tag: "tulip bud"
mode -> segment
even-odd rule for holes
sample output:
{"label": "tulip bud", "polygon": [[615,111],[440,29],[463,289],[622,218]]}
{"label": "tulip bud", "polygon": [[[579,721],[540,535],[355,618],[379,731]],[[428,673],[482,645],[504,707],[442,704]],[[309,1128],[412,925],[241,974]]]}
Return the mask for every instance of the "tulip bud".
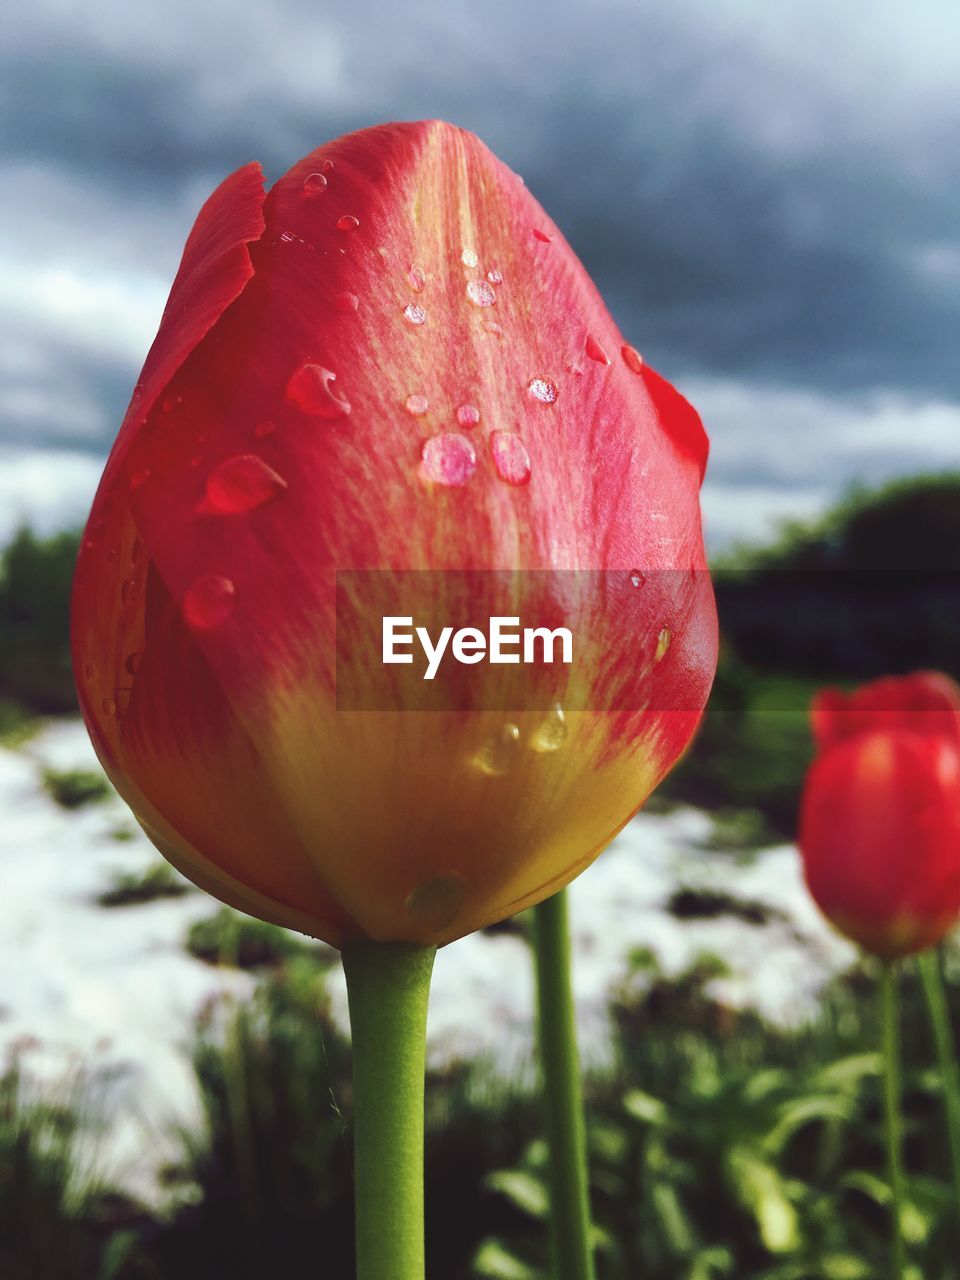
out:
{"label": "tulip bud", "polygon": [[[705,704],[716,661],[716,617],[702,549],[698,493],[708,449],[697,413],[625,343],[577,258],[523,184],[472,135],[440,122],[382,126],[335,141],[297,163],[264,198],[259,167],[250,164],[227,179],[199,212],[161,324],[97,493],[80,556],[73,606],[73,649],[82,710],[104,767],[158,848],[188,876],[229,904],[339,944],[356,937],[443,943],[548,896],[584,868],[632,815],[686,747]],[[610,584],[580,674],[576,710],[527,687],[516,715],[476,695],[430,710],[385,702],[338,706],[338,647],[362,656],[358,680],[383,676],[338,612],[338,572],[379,574],[374,599],[402,595],[413,569],[415,605],[434,617],[457,593],[436,583],[461,572],[601,573]],[[615,703],[606,694],[637,674],[636,697]]]}
{"label": "tulip bud", "polygon": [[864,685],[850,694],[831,688],[823,689],[815,695],[811,709],[811,722],[818,749],[822,750],[846,738],[867,732],[899,729],[926,735],[943,735],[960,744],[960,687],[946,675],[933,671],[923,671],[900,677],[886,677]]}
{"label": "tulip bud", "polygon": [[802,804],[799,838],[808,888],[824,914],[846,935],[869,951],[889,960],[934,945],[960,916],[960,752],[949,738],[882,729],[845,738],[818,757],[808,773]]}

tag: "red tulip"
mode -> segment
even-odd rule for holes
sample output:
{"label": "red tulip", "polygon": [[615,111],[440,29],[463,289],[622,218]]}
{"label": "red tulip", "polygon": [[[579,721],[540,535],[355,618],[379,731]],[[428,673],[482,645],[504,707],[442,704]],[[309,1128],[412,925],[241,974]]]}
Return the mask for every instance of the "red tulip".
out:
{"label": "red tulip", "polygon": [[931,671],[922,671],[899,677],[888,677],[866,684],[849,695],[832,688],[821,690],[812,701],[811,718],[815,740],[821,750],[845,738],[867,732],[885,729],[902,729],[926,735],[944,735],[960,743],[960,687],[946,675]]}
{"label": "red tulip", "polygon": [[824,914],[842,931],[866,949],[889,960],[934,945],[960,917],[960,701],[955,684],[934,672],[883,680],[863,687],[848,698],[827,689],[814,700],[813,723],[821,752],[808,773],[802,804],[799,839],[808,887]]}
{"label": "red tulip", "polygon": [[[521,182],[472,135],[440,122],[389,125],[339,139],[298,162],[264,198],[260,168],[252,163],[229,177],[202,208],[90,515],[75,582],[73,644],[82,710],[105,769],[158,847],[191,878],[227,902],[339,944],[353,937],[444,942],[547,896],[589,864],[685,749],[707,698],[716,658],[716,614],[703,559],[698,494],[708,447],[697,413],[626,344],[575,255]],[[336,570],[603,570],[617,582],[592,639],[588,696],[565,716],[550,704],[509,717],[491,710],[349,711],[336,708]],[[647,698],[605,711],[604,691],[639,680]]]}

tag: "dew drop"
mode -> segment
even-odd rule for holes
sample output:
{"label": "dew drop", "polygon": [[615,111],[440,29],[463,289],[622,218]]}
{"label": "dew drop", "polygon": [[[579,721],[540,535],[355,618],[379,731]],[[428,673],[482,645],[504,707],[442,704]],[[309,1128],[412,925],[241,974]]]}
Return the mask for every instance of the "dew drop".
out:
{"label": "dew drop", "polygon": [[112,717],[116,711],[116,705],[113,699],[106,696],[102,701],[101,706],[104,714],[108,717]]}
{"label": "dew drop", "polygon": [[555,402],[558,396],[558,387],[555,381],[542,377],[535,377],[528,383],[528,392],[532,398],[542,403],[551,404]]}
{"label": "dew drop", "polygon": [[490,444],[496,471],[500,479],[511,485],[520,486],[529,482],[531,471],[531,465],[528,452],[522,440],[518,434],[506,431],[494,431],[490,437]]}
{"label": "dew drop", "polygon": [[320,162],[319,171],[323,174],[328,174],[334,167],[334,163],[331,159],[325,158]]}
{"label": "dew drop", "polygon": [[499,285],[503,283],[504,278],[502,272],[498,269],[494,268],[487,272],[487,280],[494,285]]}
{"label": "dew drop", "polygon": [[478,257],[475,251],[470,248],[464,248],[461,254],[461,260],[464,265],[472,269],[478,267]]}
{"label": "dew drop", "polygon": [[502,334],[502,327],[495,321],[489,319],[484,322],[484,327],[486,331],[494,335],[498,336]]}
{"label": "dew drop", "polygon": [[458,872],[447,872],[431,878],[415,888],[406,898],[405,909],[412,922],[430,933],[436,933],[448,927],[454,922],[462,907],[466,885],[463,877]]}
{"label": "dew drop", "polygon": [[630,579],[631,585],[635,588],[639,588],[644,585],[646,579],[644,574],[638,569],[632,569],[630,575]]}
{"label": "dew drop", "polygon": [[254,430],[254,434],[257,439],[264,439],[274,434],[277,429],[276,423],[272,420],[263,420],[257,424]]}
{"label": "dew drop", "polygon": [[568,728],[564,711],[562,706],[558,701],[551,709],[534,733],[530,744],[533,750],[539,753],[551,753],[559,749],[566,740],[568,733]]}
{"label": "dew drop", "polygon": [[84,670],[85,680],[90,681],[95,677],[95,666],[92,664],[87,664]]}
{"label": "dew drop", "polygon": [[407,278],[410,285],[414,292],[419,293],[423,291],[426,281],[426,276],[424,270],[416,264],[410,267]]}
{"label": "dew drop", "polygon": [[128,687],[119,687],[114,690],[115,714],[117,719],[121,720],[125,718],[128,712],[132,695],[132,688]]}
{"label": "dew drop", "polygon": [[485,280],[469,280],[466,286],[467,296],[473,304],[479,307],[488,307],[496,302],[496,294],[491,284]]}
{"label": "dew drop", "polygon": [[624,361],[628,368],[633,372],[637,374],[641,373],[643,365],[643,360],[641,356],[634,347],[625,344],[621,348],[621,354]]}
{"label": "dew drop", "polygon": [[506,775],[516,763],[520,755],[521,739],[519,727],[515,724],[506,724],[488,738],[474,760],[476,767],[488,776],[497,777]]}
{"label": "dew drop", "polygon": [[220,463],[209,475],[206,484],[204,511],[222,515],[241,514],[257,508],[277,497],[287,489],[287,482],[256,454],[245,454],[229,458]]}
{"label": "dew drop", "polygon": [[359,300],[358,296],[350,292],[343,291],[337,294],[334,299],[335,306],[340,312],[347,313],[357,312],[359,305]]}
{"label": "dew drop", "polygon": [[134,675],[139,671],[142,661],[143,656],[142,652],[132,652],[126,659],[124,664],[125,668],[129,674]]}
{"label": "dew drop", "polygon": [[429,408],[429,403],[427,397],[421,394],[412,394],[406,399],[405,408],[409,414],[416,417],[421,416],[427,413]]}
{"label": "dew drop", "polygon": [[315,197],[321,195],[326,191],[328,183],[327,179],[322,172],[313,172],[304,179],[302,190],[302,194],[306,197]]}
{"label": "dew drop", "polygon": [[408,322],[415,326],[422,326],[426,321],[426,313],[423,307],[418,304],[411,303],[406,306],[403,313]]}
{"label": "dew drop", "polygon": [[111,563],[115,562],[118,558],[118,551],[114,548],[110,548],[107,553],[107,561]]}
{"label": "dew drop", "polygon": [[539,228],[533,228],[533,236],[538,240],[544,243],[552,243],[552,236]]}
{"label": "dew drop", "polygon": [[654,661],[657,662],[661,661],[668,651],[670,646],[672,637],[669,629],[665,627],[659,633],[654,655]]}
{"label": "dew drop", "polygon": [[350,215],[343,215],[337,220],[336,225],[337,229],[342,232],[350,232],[358,229],[360,224],[358,219],[354,216]]}
{"label": "dew drop", "polygon": [[463,403],[457,408],[456,417],[459,425],[465,428],[472,428],[479,424],[481,417],[480,411],[476,406],[471,403]]}
{"label": "dew drop", "polygon": [[472,475],[476,466],[476,453],[471,443],[463,436],[456,433],[442,433],[429,438],[423,442],[420,475],[425,481],[449,487],[458,487],[466,484]]}
{"label": "dew drop", "polygon": [[135,603],[139,596],[139,591],[136,579],[132,577],[122,581],[120,596],[122,605],[126,605]]}
{"label": "dew drop", "polygon": [[183,613],[188,624],[197,630],[210,630],[222,624],[231,616],[235,602],[235,586],[229,578],[214,574],[206,574],[197,578],[187,590],[183,603]]}
{"label": "dew drop", "polygon": [[585,344],[585,354],[591,359],[603,365],[609,365],[609,358],[601,345],[592,335],[588,335]]}
{"label": "dew drop", "polygon": [[304,412],[326,419],[333,419],[350,414],[351,404],[334,389],[333,384],[337,379],[334,373],[318,364],[306,361],[295,371],[287,383],[286,398]]}
{"label": "dew drop", "polygon": [[286,231],[281,232],[279,239],[283,243],[291,243],[295,238],[292,232]]}

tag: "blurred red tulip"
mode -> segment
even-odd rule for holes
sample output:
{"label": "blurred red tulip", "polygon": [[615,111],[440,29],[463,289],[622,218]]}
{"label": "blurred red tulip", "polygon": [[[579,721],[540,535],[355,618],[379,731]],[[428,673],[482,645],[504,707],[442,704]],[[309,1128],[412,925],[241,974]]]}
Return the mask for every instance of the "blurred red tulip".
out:
{"label": "blurred red tulip", "polygon": [[934,945],[960,916],[960,692],[949,678],[931,672],[877,681],[847,697],[827,689],[814,700],[812,716],[820,753],[808,773],[802,804],[799,838],[808,886],[819,907],[838,928],[866,949],[888,959]]}
{"label": "blurred red tulip", "polygon": [[939,672],[923,671],[900,677],[886,677],[864,685],[850,694],[831,688],[820,690],[812,702],[811,719],[817,747],[822,750],[848,737],[885,729],[901,729],[920,734],[947,736],[960,744],[960,687],[949,677]]}
{"label": "blurred red tulip", "polygon": [[[91,513],[76,575],[72,645],[83,713],[104,767],[157,846],[191,878],[230,904],[338,943],[363,934],[381,940],[446,941],[544,898],[584,868],[629,818],[686,747],[708,695],[716,658],[716,615],[703,555],[698,494],[708,447],[697,413],[626,344],[577,258],[523,184],[472,135],[440,122],[382,126],[329,143],[294,166],[264,198],[260,168],[252,163],[228,178],[202,208]],[[337,570],[604,570],[623,576],[592,651],[596,689],[638,671],[657,694],[645,711],[579,711],[497,712],[338,711],[335,691]],[[655,579],[661,569],[687,584],[667,592]]]}

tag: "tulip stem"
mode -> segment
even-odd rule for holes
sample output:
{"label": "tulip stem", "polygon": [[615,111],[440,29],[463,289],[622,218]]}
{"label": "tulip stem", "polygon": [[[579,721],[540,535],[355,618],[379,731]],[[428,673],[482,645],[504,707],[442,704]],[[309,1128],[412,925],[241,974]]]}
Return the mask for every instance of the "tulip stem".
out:
{"label": "tulip stem", "polygon": [[344,948],[343,961],[347,984],[353,1048],[353,1105],[357,1266],[357,1280],[423,1280],[425,1269],[424,1220],[424,1084],[427,1005],[436,948],[390,943],[363,942]]}
{"label": "tulip stem", "polygon": [[551,1239],[554,1277],[558,1280],[594,1280],[583,1098],[579,1069],[571,978],[570,933],[566,890],[562,890],[535,908],[535,944],[538,996],[539,1045],[545,1109],[545,1120],[550,1155]]}
{"label": "tulip stem", "polygon": [[903,1280],[906,1267],[906,1258],[902,1227],[904,1209],[906,1201],[905,1179],[902,1161],[902,1134],[900,1056],[899,1005],[897,985],[898,973],[895,962],[884,962],[881,977],[884,1107],[891,1202],[891,1242],[893,1269],[893,1280]]}
{"label": "tulip stem", "polygon": [[945,988],[938,955],[934,949],[920,953],[918,961],[934,1034],[946,1116],[949,1145],[957,1203],[960,1208],[960,1074]]}

